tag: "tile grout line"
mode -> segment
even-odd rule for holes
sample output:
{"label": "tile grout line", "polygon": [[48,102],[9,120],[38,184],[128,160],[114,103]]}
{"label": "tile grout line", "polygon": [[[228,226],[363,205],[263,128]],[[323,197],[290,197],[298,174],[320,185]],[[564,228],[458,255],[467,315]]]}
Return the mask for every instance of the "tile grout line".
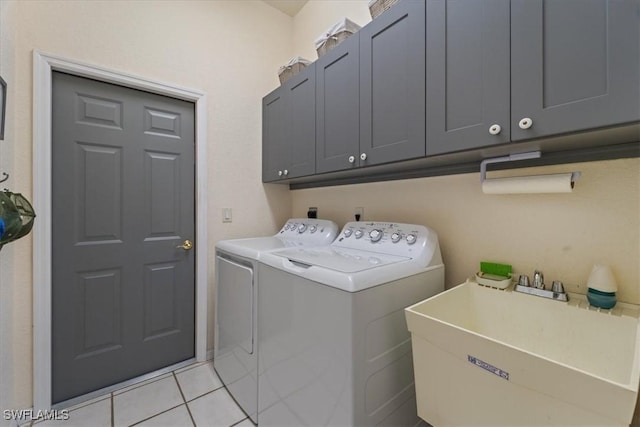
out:
{"label": "tile grout line", "polygon": [[[135,422],[128,427],[133,427],[160,415],[164,414],[181,406],[186,404],[182,391],[175,375],[174,371],[166,374],[162,379],[168,379],[171,375],[175,379],[179,391],[184,402],[172,407],[171,407],[158,413],[152,415],[144,419]],[[156,382],[155,380],[151,383]],[[187,409],[188,412],[188,406]],[[192,421],[193,423],[193,418]]]}
{"label": "tile grout line", "polygon": [[[247,418],[244,418],[237,422],[231,425],[230,427],[233,427],[238,425],[247,420],[249,420],[249,417],[245,417]],[[252,420],[251,423],[253,423]]]}
{"label": "tile grout line", "polygon": [[185,404],[183,403],[167,409],[161,412],[155,414],[144,419],[137,421],[132,424],[131,424],[127,427],[132,427],[140,424],[151,419],[175,409],[179,408],[181,406]]}
{"label": "tile grout line", "polygon": [[180,393],[190,418],[194,427],[196,426],[195,420],[192,414],[186,399],[179,382],[176,374],[174,370],[172,373],[175,380]]}

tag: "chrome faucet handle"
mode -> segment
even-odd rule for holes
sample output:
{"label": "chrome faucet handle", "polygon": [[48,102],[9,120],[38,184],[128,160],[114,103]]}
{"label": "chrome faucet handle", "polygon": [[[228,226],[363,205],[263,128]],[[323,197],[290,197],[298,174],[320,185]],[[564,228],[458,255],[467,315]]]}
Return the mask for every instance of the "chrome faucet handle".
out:
{"label": "chrome faucet handle", "polygon": [[565,293],[564,286],[563,288],[563,283],[560,281],[553,281],[551,290],[555,293]]}
{"label": "chrome faucet handle", "polygon": [[530,286],[529,277],[526,275],[520,275],[519,277],[518,284],[519,286],[528,287]]}

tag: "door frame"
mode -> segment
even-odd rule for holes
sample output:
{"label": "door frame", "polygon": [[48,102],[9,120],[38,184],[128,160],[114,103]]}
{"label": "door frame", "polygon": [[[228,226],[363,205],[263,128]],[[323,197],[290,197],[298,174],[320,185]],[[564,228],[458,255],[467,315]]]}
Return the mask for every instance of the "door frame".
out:
{"label": "door frame", "polygon": [[195,241],[200,243],[197,248],[195,258],[195,351],[196,361],[205,361],[207,357],[208,256],[207,215],[207,98],[204,92],[180,87],[134,75],[68,59],[34,50],[33,55],[33,203],[37,216],[33,234],[33,396],[34,410],[46,410],[52,407],[52,219],[52,72],[59,71],[78,76],[193,102],[195,106],[195,188],[196,224]]}

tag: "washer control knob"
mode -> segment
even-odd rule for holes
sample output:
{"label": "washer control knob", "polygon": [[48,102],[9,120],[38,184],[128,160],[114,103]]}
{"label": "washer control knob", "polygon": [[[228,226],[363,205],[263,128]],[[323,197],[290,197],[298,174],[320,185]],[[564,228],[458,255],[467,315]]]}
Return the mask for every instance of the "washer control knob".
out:
{"label": "washer control knob", "polygon": [[356,230],[354,234],[356,239],[360,239],[363,235],[364,234],[362,230]]}
{"label": "washer control knob", "polygon": [[305,232],[308,226],[306,225],[308,224],[301,223],[298,227],[297,229],[298,233],[302,234],[303,233]]}
{"label": "washer control knob", "polygon": [[353,232],[353,230],[351,229],[345,229],[343,235],[347,238],[351,236]]}
{"label": "washer control knob", "polygon": [[396,232],[391,235],[391,239],[393,243],[398,243],[401,239],[402,236],[398,233]]}
{"label": "washer control knob", "polygon": [[383,236],[383,232],[382,231],[378,229],[375,229],[370,231],[369,236],[371,240],[372,244],[373,243],[380,241]]}
{"label": "washer control knob", "polygon": [[416,242],[417,238],[415,234],[408,234],[406,237],[407,243],[410,245],[414,244]]}
{"label": "washer control knob", "polygon": [[312,225],[309,229],[309,230],[311,233],[315,233],[317,231],[317,227],[316,225]]}

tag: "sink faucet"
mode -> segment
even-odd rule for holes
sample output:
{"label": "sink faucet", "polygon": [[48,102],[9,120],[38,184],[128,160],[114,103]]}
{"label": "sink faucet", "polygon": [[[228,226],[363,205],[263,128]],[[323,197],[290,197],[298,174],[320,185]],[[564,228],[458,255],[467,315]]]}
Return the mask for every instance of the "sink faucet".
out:
{"label": "sink faucet", "polygon": [[544,278],[543,273],[535,269],[533,277],[533,287],[539,289],[545,289]]}
{"label": "sink faucet", "polygon": [[529,284],[529,278],[525,275],[520,275],[518,282],[515,286],[514,290],[518,292],[534,295],[564,302],[568,301],[568,296],[564,290],[562,282],[558,281],[553,281],[552,290],[545,290],[544,277],[541,271],[536,270],[535,269],[531,286]]}

